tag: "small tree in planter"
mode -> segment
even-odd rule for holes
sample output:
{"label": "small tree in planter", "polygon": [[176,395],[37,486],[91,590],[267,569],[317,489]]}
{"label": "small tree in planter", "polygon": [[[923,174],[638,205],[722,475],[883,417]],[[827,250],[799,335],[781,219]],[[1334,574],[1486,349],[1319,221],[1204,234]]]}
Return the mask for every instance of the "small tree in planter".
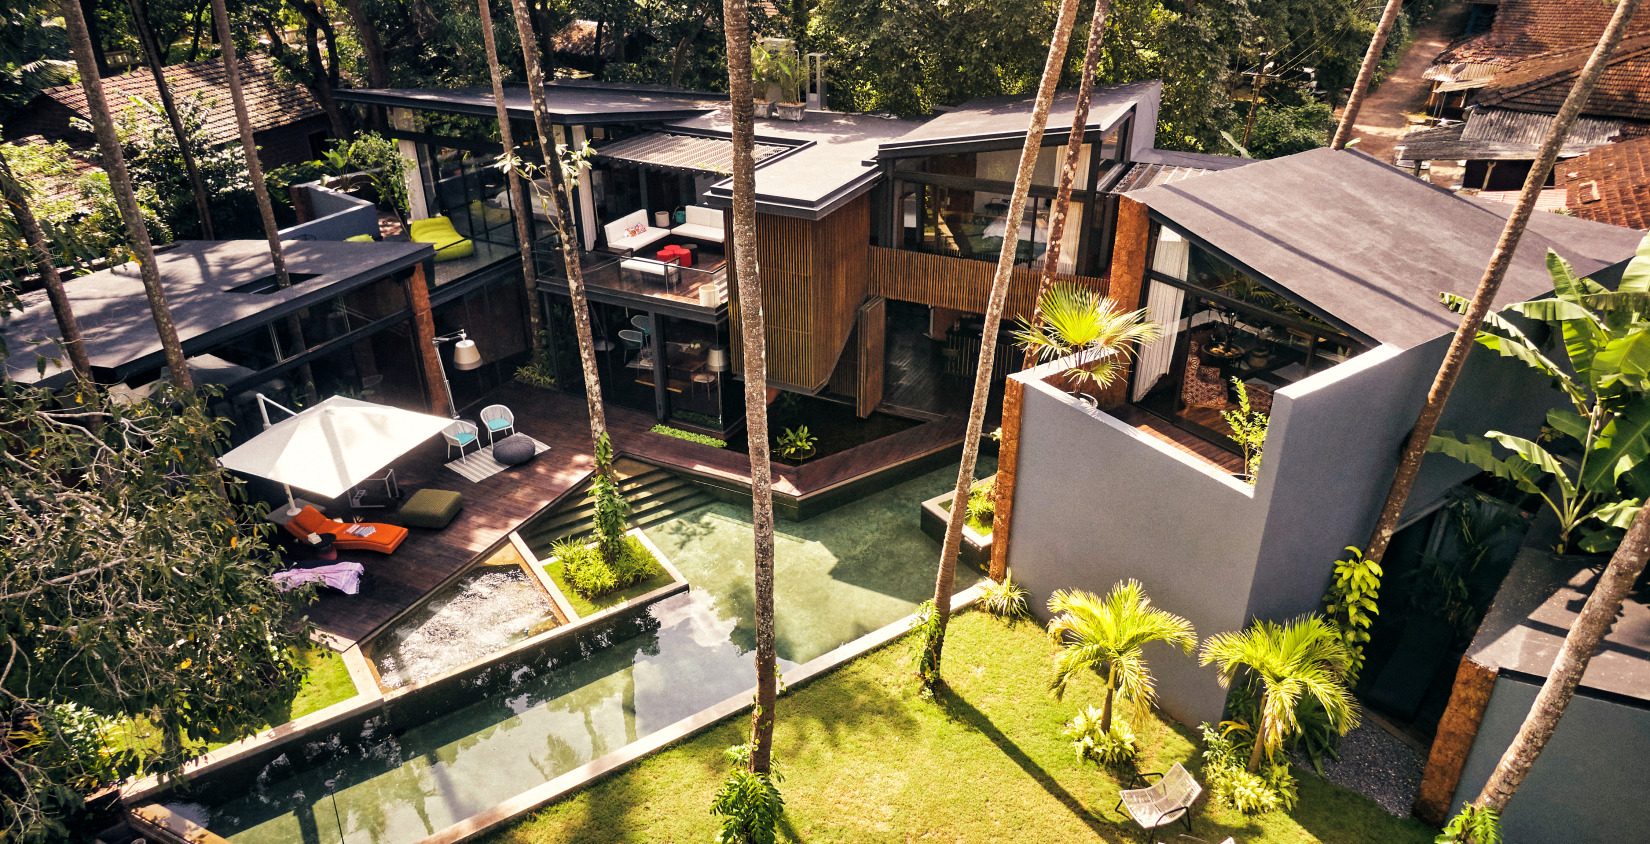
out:
{"label": "small tree in planter", "polygon": [[806,106],[801,97],[801,90],[804,72],[801,61],[794,47],[778,49],[770,53],[770,66],[772,73],[772,80],[780,91],[779,100],[774,104],[773,111],[775,118],[791,121],[802,121],[805,116]]}
{"label": "small tree in planter", "polygon": [[1159,326],[1146,320],[1147,310],[1123,312],[1117,303],[1098,291],[1075,283],[1064,282],[1050,286],[1039,299],[1038,308],[1042,320],[1040,324],[1021,319],[1021,327],[1012,334],[1023,350],[1035,354],[1041,363],[1076,355],[1074,363],[1065,373],[1072,389],[1080,396],[1085,385],[1104,389],[1123,373],[1136,345],[1153,342],[1160,336]]}
{"label": "small tree in planter", "polygon": [[1221,415],[1231,429],[1233,438],[1242,448],[1245,471],[1244,480],[1251,484],[1256,483],[1263,447],[1269,424],[1268,414],[1252,409],[1247,387],[1239,378],[1233,377],[1232,381],[1239,395],[1239,406],[1237,410],[1222,411]]}
{"label": "small tree in planter", "polygon": [[751,44],[751,66],[754,118],[770,118],[772,114],[775,80],[775,55],[759,42]]}

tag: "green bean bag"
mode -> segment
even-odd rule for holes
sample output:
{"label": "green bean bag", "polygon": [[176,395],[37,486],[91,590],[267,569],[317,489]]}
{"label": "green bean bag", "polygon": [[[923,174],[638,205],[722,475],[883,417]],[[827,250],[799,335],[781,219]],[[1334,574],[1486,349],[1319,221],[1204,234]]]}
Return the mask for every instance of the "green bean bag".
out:
{"label": "green bean bag", "polygon": [[409,232],[411,241],[432,244],[436,250],[435,261],[439,262],[473,256],[476,250],[473,241],[464,238],[457,233],[451,220],[444,216],[439,215],[423,220],[415,220],[411,222]]}

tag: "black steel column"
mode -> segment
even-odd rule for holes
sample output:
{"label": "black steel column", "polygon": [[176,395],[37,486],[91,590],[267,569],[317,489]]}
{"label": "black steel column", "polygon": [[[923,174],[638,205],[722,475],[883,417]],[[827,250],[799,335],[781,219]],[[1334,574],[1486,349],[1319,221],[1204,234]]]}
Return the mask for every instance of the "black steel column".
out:
{"label": "black steel column", "polygon": [[658,313],[649,312],[648,317],[651,328],[649,336],[653,354],[653,366],[657,421],[662,423],[666,421],[669,415],[668,384],[668,364],[662,318]]}

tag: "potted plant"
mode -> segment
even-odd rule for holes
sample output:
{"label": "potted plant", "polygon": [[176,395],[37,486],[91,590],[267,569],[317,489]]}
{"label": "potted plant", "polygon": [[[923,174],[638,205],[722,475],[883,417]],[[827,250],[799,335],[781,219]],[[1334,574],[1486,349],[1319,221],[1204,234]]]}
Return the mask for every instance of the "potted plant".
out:
{"label": "potted plant", "polygon": [[1231,429],[1233,438],[1242,447],[1245,472],[1233,475],[1251,485],[1256,482],[1269,420],[1269,415],[1251,408],[1248,389],[1241,379],[1234,377],[1231,379],[1239,397],[1239,406],[1236,410],[1222,411],[1221,415]]}
{"label": "potted plant", "polygon": [[753,43],[751,49],[751,67],[754,117],[759,118],[768,118],[772,116],[772,100],[778,97],[774,77],[774,55],[759,43]]}
{"label": "potted plant", "polygon": [[1159,336],[1158,326],[1146,320],[1147,310],[1127,312],[1099,291],[1071,282],[1052,285],[1040,298],[1038,308],[1042,323],[1021,320],[1022,327],[1012,334],[1021,348],[1035,353],[1042,362],[1072,357],[1072,364],[1064,373],[1074,394],[1091,406],[1097,403],[1083,392],[1083,387],[1105,388],[1120,376],[1136,345],[1154,342]]}
{"label": "potted plant", "polygon": [[778,438],[777,452],[782,458],[799,463],[814,456],[816,452],[817,437],[811,435],[805,424],[792,429],[785,429]]}
{"label": "potted plant", "polygon": [[778,100],[773,106],[773,117],[790,121],[800,121],[804,119],[806,106],[801,97],[803,70],[798,56],[794,49],[781,49],[770,53],[770,65],[773,81],[779,90]]}

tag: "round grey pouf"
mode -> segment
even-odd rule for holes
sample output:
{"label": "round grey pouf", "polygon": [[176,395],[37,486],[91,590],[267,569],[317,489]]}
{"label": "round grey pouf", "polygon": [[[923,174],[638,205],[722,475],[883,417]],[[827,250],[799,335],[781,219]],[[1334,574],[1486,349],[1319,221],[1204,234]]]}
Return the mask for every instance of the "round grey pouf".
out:
{"label": "round grey pouf", "polygon": [[530,438],[521,434],[514,434],[495,444],[493,448],[493,457],[499,463],[510,466],[524,464],[531,461],[535,457],[536,445]]}

